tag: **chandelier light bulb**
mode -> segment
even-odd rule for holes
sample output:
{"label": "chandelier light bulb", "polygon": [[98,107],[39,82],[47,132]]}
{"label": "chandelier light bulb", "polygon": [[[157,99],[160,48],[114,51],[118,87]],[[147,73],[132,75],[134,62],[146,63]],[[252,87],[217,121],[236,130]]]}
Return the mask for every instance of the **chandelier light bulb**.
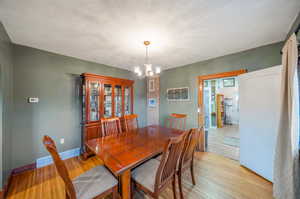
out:
{"label": "chandelier light bulb", "polygon": [[139,70],[137,73],[138,76],[142,76],[142,72]]}
{"label": "chandelier light bulb", "polygon": [[152,71],[152,65],[150,64],[145,64],[146,70],[146,72]]}
{"label": "chandelier light bulb", "polygon": [[138,74],[140,71],[140,69],[137,65],[134,69],[134,72]]}
{"label": "chandelier light bulb", "polygon": [[159,74],[161,71],[160,67],[156,67],[156,74]]}
{"label": "chandelier light bulb", "polygon": [[153,71],[149,71],[149,76],[153,76],[154,75]]}

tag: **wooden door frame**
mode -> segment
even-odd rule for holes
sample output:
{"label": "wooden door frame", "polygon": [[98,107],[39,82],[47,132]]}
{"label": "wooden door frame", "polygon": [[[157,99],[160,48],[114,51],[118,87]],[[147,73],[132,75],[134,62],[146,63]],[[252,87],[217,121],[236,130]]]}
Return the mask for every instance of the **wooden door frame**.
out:
{"label": "wooden door frame", "polygon": [[200,139],[199,150],[201,151],[205,151],[205,144],[206,140],[205,139],[204,120],[204,110],[203,95],[204,85],[204,81],[207,80],[222,78],[229,77],[234,77],[245,73],[248,71],[245,69],[240,69],[242,70],[238,70],[232,71],[219,73],[206,75],[198,76],[198,127],[202,129],[202,132],[200,132]]}

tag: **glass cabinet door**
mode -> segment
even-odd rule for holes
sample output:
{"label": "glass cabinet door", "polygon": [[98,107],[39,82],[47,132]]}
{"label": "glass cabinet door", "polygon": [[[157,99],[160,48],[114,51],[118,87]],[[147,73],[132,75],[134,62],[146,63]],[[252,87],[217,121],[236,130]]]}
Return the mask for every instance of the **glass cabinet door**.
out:
{"label": "glass cabinet door", "polygon": [[122,87],[118,85],[117,84],[114,88],[114,94],[115,102],[114,100],[115,110],[114,108],[115,112],[115,116],[117,117],[121,117],[122,115]]}
{"label": "glass cabinet door", "polygon": [[131,89],[130,87],[125,87],[124,94],[124,99],[125,97],[124,102],[125,109],[124,107],[125,113],[125,115],[127,115],[131,114],[131,91],[130,93]]}
{"label": "glass cabinet door", "polygon": [[104,117],[107,118],[112,117],[112,85],[108,84],[105,84],[104,87]]}
{"label": "glass cabinet door", "polygon": [[85,83],[83,84],[82,85],[82,121],[85,122],[86,120],[86,87]]}
{"label": "glass cabinet door", "polygon": [[90,82],[89,83],[89,87],[90,91],[89,98],[90,96],[89,103],[89,120],[92,121],[96,121],[100,119],[99,114],[99,93],[100,83],[96,81],[92,81]]}

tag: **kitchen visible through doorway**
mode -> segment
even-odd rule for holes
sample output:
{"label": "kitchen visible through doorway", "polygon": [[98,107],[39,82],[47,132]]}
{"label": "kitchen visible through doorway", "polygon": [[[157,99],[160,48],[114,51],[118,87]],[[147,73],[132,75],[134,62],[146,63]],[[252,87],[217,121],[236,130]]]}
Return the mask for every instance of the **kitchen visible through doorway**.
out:
{"label": "kitchen visible through doorway", "polygon": [[235,76],[229,77],[205,80],[204,81],[203,97],[204,113],[204,124],[206,136],[206,151],[215,153],[235,160],[239,160],[239,148],[240,144],[239,129],[239,107],[238,102],[239,98],[238,87],[238,78]]}

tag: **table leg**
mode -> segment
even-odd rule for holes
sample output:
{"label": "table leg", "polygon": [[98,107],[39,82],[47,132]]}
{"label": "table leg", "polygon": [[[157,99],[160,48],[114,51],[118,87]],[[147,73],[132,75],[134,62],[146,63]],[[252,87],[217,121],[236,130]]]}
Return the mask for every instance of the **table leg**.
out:
{"label": "table leg", "polygon": [[205,132],[203,128],[202,129],[199,133],[199,140],[197,148],[197,151],[204,152],[206,151],[205,144],[206,140],[205,139]]}
{"label": "table leg", "polygon": [[130,194],[131,190],[131,171],[129,170],[125,171],[121,176],[121,185],[122,195],[122,199],[131,199],[131,192]]}

